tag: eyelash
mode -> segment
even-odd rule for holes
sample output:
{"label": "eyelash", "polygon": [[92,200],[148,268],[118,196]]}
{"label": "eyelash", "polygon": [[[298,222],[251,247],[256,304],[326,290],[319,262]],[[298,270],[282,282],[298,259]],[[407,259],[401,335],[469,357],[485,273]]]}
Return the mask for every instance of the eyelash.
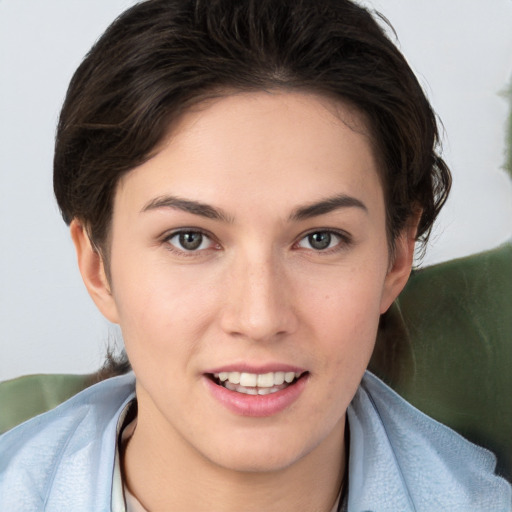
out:
{"label": "eyelash", "polygon": [[353,238],[347,232],[328,228],[317,228],[301,235],[298,241],[294,245],[294,247],[298,245],[309,237],[316,234],[327,234],[332,237],[333,236],[338,237],[338,242],[332,247],[328,247],[325,249],[305,249],[313,251],[316,254],[327,255],[337,253],[349,247],[353,244]]}
{"label": "eyelash", "polygon": [[[220,245],[210,233],[199,229],[180,229],[165,236],[162,241],[167,244],[167,249],[182,256],[189,257],[197,256],[203,252],[211,249],[218,250]],[[310,250],[315,253],[326,255],[336,253],[353,245],[353,238],[347,233],[342,231],[325,228],[326,229],[315,229],[301,235],[297,242],[293,243],[293,248],[301,249],[299,244],[311,236],[317,234],[326,234],[332,237],[333,235],[339,239],[337,243],[332,247],[328,247],[324,249],[305,248],[305,250]],[[172,244],[170,240],[183,235],[201,235],[203,238],[197,249],[181,249]],[[217,247],[210,247],[199,249],[200,246],[205,242],[204,238],[208,239],[212,245],[216,243]],[[328,241],[330,245],[331,240]]]}
{"label": "eyelash", "polygon": [[203,238],[200,245],[204,244],[205,238],[210,241],[210,245],[215,244],[219,247],[221,246],[215,242],[215,238],[209,233],[202,230],[196,229],[181,229],[173,232],[165,236],[162,241],[167,244],[167,249],[172,252],[179,254],[180,256],[191,257],[196,256],[204,251],[211,249],[217,250],[217,247],[209,247],[197,250],[188,250],[184,248],[180,249],[171,243],[171,240],[182,235],[201,235]]}

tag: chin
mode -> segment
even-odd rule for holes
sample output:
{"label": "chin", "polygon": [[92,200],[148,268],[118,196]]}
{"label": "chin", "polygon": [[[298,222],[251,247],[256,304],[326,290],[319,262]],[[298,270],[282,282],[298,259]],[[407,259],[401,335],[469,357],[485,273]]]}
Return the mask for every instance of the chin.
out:
{"label": "chin", "polygon": [[225,457],[220,456],[215,460],[210,461],[219,466],[227,470],[239,473],[258,473],[262,474],[279,472],[284,470],[291,466],[301,458],[299,455],[285,454],[280,455],[264,453],[261,452],[257,453],[232,453]]}
{"label": "chin", "polygon": [[213,453],[209,450],[210,454],[205,453],[212,463],[228,470],[243,473],[269,473],[282,471],[298,462],[315,448],[311,444],[311,440],[304,436],[300,439],[294,440],[291,433],[264,433],[257,430],[251,435],[243,434],[243,440],[232,433],[226,437],[223,444],[216,444],[219,448]]}

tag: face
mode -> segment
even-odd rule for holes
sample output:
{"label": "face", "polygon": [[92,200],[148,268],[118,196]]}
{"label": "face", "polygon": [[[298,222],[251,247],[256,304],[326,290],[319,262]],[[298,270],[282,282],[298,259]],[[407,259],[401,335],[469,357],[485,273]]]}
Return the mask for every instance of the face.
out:
{"label": "face", "polygon": [[127,353],[136,374],[140,425],[167,446],[184,447],[218,467],[240,470],[272,471],[304,461],[317,451],[339,445],[347,410],[372,353],[379,319],[405,283],[410,267],[413,241],[405,236],[391,262],[386,235],[384,196],[372,148],[362,119],[347,107],[308,93],[240,93],[207,103],[185,115],[152,159],[127,174],[119,183],[114,204],[111,239],[111,281],[89,279],[88,287],[103,313],[122,327]]}

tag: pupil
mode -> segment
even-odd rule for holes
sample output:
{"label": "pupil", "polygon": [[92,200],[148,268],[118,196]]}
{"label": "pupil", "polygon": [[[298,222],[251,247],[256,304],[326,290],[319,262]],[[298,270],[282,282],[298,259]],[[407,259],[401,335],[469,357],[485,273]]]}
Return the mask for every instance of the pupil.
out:
{"label": "pupil", "polygon": [[195,250],[201,245],[202,241],[202,234],[193,232],[187,232],[185,233],[180,233],[179,237],[179,241],[182,247],[188,250]]}
{"label": "pupil", "polygon": [[313,233],[308,236],[308,240],[311,246],[316,249],[321,250],[328,248],[331,242],[331,234],[327,232],[319,232],[317,233]]}

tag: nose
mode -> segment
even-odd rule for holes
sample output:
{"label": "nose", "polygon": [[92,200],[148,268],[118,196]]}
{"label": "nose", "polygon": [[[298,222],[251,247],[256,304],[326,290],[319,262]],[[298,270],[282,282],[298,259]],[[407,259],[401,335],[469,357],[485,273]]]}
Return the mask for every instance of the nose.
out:
{"label": "nose", "polygon": [[292,291],[289,280],[281,265],[271,256],[258,256],[253,254],[249,257],[242,257],[232,265],[224,292],[225,300],[220,319],[222,329],[230,335],[249,340],[258,341],[269,341],[279,339],[294,332],[297,326],[297,315],[293,308]]}

